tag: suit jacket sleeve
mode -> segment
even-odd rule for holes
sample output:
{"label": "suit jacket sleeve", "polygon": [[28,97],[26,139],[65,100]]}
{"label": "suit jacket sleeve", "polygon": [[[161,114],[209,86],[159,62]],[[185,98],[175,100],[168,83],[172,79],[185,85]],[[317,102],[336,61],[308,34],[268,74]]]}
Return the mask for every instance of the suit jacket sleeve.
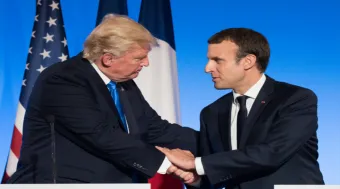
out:
{"label": "suit jacket sleeve", "polygon": [[165,156],[153,146],[136,139],[121,130],[118,125],[110,125],[108,121],[110,118],[101,109],[88,85],[84,79],[80,79],[76,76],[72,76],[56,74],[46,79],[42,87],[43,105],[45,112],[55,116],[56,131],[70,139],[75,143],[91,153],[104,159],[114,164],[127,168],[135,169],[142,174],[148,177],[152,177],[156,173],[165,157]]}
{"label": "suit jacket sleeve", "polygon": [[165,120],[160,117],[157,113],[149,104],[145,99],[136,84],[134,83],[142,99],[142,102],[144,102],[143,108],[144,108],[146,123],[148,123],[148,136],[147,140],[149,144],[165,147],[172,149],[174,148],[178,148],[191,151],[195,155],[197,155],[198,142],[199,132],[187,127],[183,127],[177,124],[172,124]]}
{"label": "suit jacket sleeve", "polygon": [[[265,143],[260,144],[258,145],[248,146],[244,149],[213,154],[202,157],[202,163],[206,174],[210,182],[211,183],[216,186],[229,184],[238,181],[244,182],[263,172],[272,173],[293,156],[300,148],[317,130],[317,97],[312,91],[303,89],[294,93],[285,103],[282,107],[272,125]],[[205,129],[205,125],[203,121],[201,129]]]}
{"label": "suit jacket sleeve", "polygon": [[[204,113],[204,109],[201,113],[200,118],[200,128],[199,139],[198,156],[202,157],[203,156],[207,156],[211,154],[212,154],[211,145],[211,144],[208,138],[207,131],[208,133],[207,128],[203,118]],[[211,184],[206,174],[201,176],[200,185],[197,187],[186,184],[186,187],[189,189],[194,189],[198,188],[203,189],[210,188]]]}

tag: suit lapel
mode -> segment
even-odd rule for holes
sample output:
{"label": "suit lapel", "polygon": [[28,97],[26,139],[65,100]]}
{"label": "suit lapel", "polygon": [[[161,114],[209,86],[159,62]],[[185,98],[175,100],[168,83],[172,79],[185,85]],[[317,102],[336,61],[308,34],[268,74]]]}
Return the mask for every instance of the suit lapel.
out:
{"label": "suit lapel", "polygon": [[241,137],[240,146],[241,148],[245,146],[248,137],[251,132],[252,128],[263,111],[267,105],[271,100],[274,87],[274,80],[267,76],[266,77],[266,81],[260,91],[254,102],[250,112],[249,112],[245,127],[244,128]]}
{"label": "suit lapel", "polygon": [[123,85],[124,84],[119,84],[118,87],[119,87],[119,91],[120,101],[121,101],[124,113],[127,119],[127,120],[129,131],[130,134],[134,135],[138,133],[138,128],[136,120],[133,113],[131,104],[128,98],[128,88]]}
{"label": "suit lapel", "polygon": [[[91,65],[89,61],[83,58],[80,61],[80,66],[78,67],[85,71],[88,75],[90,79],[90,82],[93,88],[97,89],[99,92],[104,98],[107,104],[116,116],[112,117],[112,119],[114,119],[119,123],[121,128],[125,131],[124,126],[120,120],[118,111],[115,106],[112,98],[108,89],[103,81],[95,70]],[[80,56],[81,54],[77,55]]]}
{"label": "suit lapel", "polygon": [[231,120],[230,122],[232,99],[232,93],[231,93],[226,97],[225,102],[218,104],[220,105],[219,109],[218,120],[218,124],[221,138],[223,145],[224,150],[227,151],[231,149],[231,140],[230,125]]}

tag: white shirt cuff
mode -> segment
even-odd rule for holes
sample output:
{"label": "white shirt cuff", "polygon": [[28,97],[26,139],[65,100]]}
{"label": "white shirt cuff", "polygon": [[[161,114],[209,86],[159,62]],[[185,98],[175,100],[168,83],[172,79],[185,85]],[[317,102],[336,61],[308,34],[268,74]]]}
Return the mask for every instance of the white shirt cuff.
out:
{"label": "white shirt cuff", "polygon": [[157,173],[162,174],[166,174],[168,169],[169,169],[172,164],[171,163],[168,159],[169,158],[165,157],[162,164],[161,165],[157,172]]}
{"label": "white shirt cuff", "polygon": [[201,157],[197,157],[196,159],[195,157],[195,163],[196,171],[198,175],[205,175],[205,173],[201,159]]}

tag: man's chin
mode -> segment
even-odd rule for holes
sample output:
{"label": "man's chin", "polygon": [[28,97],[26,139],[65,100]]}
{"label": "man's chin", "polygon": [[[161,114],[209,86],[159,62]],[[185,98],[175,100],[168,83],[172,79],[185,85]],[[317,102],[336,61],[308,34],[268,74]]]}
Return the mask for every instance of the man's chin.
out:
{"label": "man's chin", "polygon": [[216,83],[214,83],[214,88],[218,90],[223,90],[230,89],[230,87],[223,86]]}
{"label": "man's chin", "polygon": [[139,73],[140,72],[136,72],[131,75],[130,76],[131,79],[134,79],[138,77]]}
{"label": "man's chin", "polygon": [[221,87],[218,83],[214,82],[214,88],[217,89],[221,89]]}

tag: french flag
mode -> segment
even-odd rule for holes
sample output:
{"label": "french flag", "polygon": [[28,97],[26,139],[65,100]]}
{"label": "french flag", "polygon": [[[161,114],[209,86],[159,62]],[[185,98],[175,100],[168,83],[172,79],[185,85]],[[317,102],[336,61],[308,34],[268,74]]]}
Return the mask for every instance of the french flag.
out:
{"label": "french flag", "polygon": [[[143,95],[150,105],[162,118],[167,120],[172,123],[181,124],[180,112],[178,80],[175,45],[170,0],[142,0],[139,17],[139,23],[141,24],[146,28],[157,38],[159,46],[152,49],[148,56],[150,64],[148,68],[139,73],[139,76],[134,80],[140,89]],[[149,180],[152,189],[181,189],[185,186],[178,180],[169,175],[164,175],[156,174],[156,176]]]}

